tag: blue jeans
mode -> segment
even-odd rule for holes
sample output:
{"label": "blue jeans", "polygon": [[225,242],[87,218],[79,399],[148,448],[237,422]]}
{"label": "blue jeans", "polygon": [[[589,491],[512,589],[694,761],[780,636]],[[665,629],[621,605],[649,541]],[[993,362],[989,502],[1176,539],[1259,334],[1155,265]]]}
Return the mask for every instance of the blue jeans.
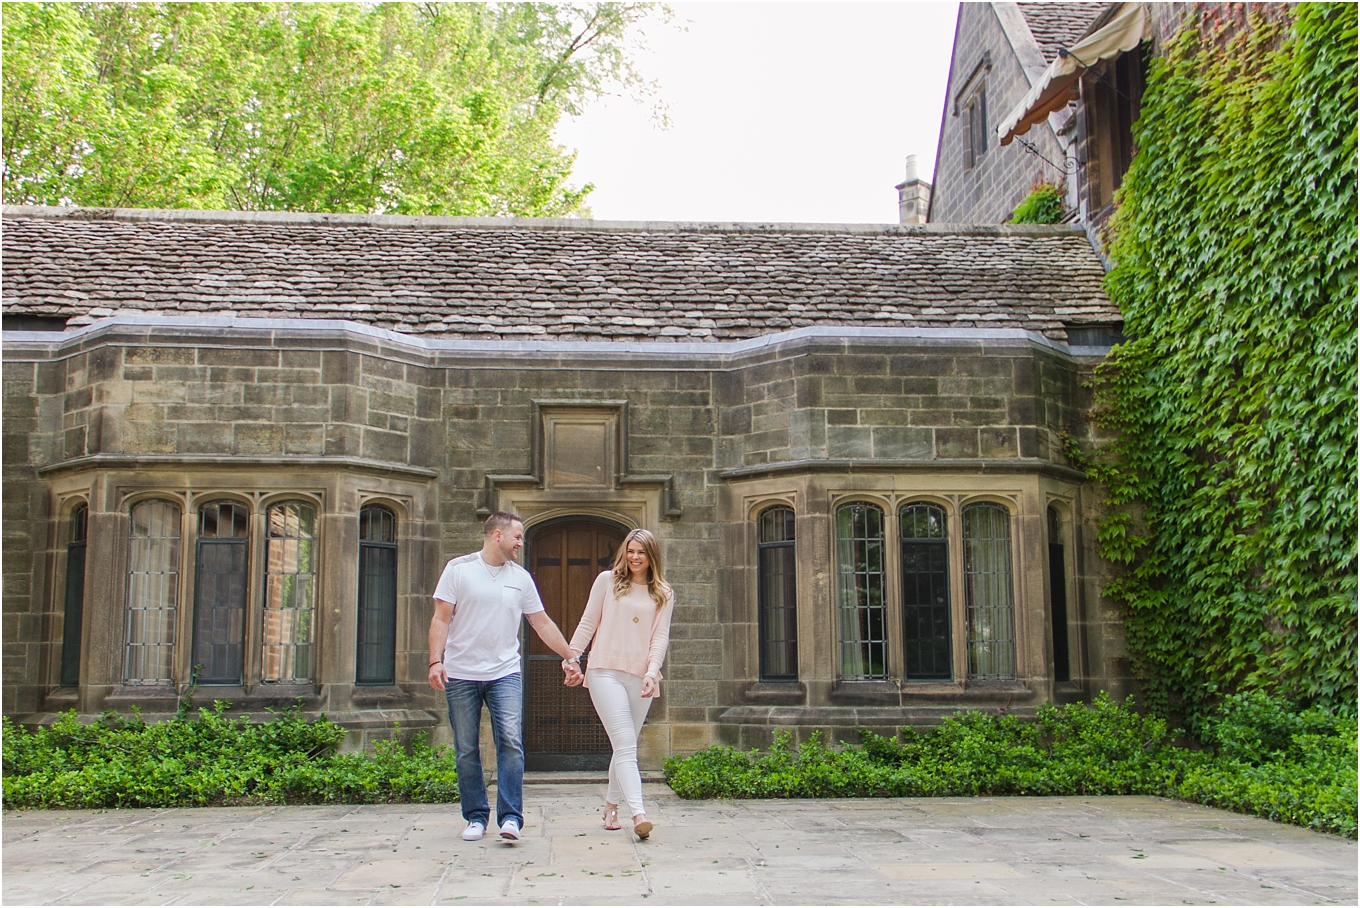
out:
{"label": "blue jeans", "polygon": [[489,807],[480,755],[479,736],[483,702],[488,707],[497,756],[497,821],[500,825],[513,816],[522,828],[524,755],[522,727],[523,704],[521,676],[518,672],[493,681],[446,680],[445,690],[450,721],[455,739],[456,765],[463,820],[489,825]]}

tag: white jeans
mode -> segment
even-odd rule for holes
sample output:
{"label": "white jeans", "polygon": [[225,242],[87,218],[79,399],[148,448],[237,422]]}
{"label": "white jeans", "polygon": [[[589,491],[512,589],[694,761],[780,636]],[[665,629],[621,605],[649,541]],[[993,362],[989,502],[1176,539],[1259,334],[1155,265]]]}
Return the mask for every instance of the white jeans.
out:
{"label": "white jeans", "polygon": [[637,740],[653,698],[641,698],[642,677],[615,670],[587,668],[588,688],[593,704],[611,742],[613,752],[609,769],[608,803],[627,804],[631,817],[644,812],[641,781],[637,761]]}

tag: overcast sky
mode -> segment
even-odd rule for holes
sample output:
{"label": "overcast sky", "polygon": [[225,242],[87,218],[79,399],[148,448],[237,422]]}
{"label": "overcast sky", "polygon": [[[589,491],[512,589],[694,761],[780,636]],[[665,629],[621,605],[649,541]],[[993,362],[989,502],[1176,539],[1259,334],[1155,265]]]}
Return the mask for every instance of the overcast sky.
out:
{"label": "overcast sky", "polygon": [[658,130],[647,106],[624,96],[597,102],[580,118],[563,121],[557,132],[558,142],[579,152],[574,172],[576,184],[595,183],[588,202],[596,219],[715,221],[783,221],[843,223],[897,223],[896,185],[904,178],[906,154],[916,154],[925,180],[932,175],[958,3],[673,3],[677,21],[688,30],[648,28],[649,51],[638,56],[639,69],[660,81],[660,96],[668,103],[672,127]]}

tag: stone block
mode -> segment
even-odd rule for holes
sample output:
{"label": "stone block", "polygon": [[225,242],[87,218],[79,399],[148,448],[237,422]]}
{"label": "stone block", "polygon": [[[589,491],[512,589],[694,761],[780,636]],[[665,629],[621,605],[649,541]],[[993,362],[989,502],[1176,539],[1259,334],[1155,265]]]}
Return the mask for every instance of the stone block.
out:
{"label": "stone block", "polygon": [[670,745],[673,753],[681,754],[694,752],[705,749],[712,743],[711,728],[708,724],[685,724],[673,723],[670,727]]}
{"label": "stone block", "polygon": [[872,429],[867,427],[828,426],[826,430],[827,438],[827,456],[834,458],[867,458],[873,456]]}
{"label": "stone block", "polygon": [[930,428],[910,427],[874,427],[872,431],[872,456],[876,458],[897,459],[930,459],[934,454],[934,433]]}
{"label": "stone block", "polygon": [[330,411],[329,406],[301,406],[295,405],[273,408],[273,419],[278,422],[294,423],[323,423],[328,420]]}
{"label": "stone block", "polygon": [[342,386],[338,386],[331,389],[330,398],[330,419],[334,422],[362,425],[367,421],[367,392],[361,389]]}
{"label": "stone block", "polygon": [[125,421],[122,426],[123,450],[127,453],[173,453],[176,449],[176,425],[161,422],[143,421]]}
{"label": "stone block", "polygon": [[359,356],[355,353],[339,351],[323,351],[321,361],[322,381],[327,384],[343,384],[353,382],[357,376],[358,372]]}
{"label": "stone block", "polygon": [[188,387],[185,382],[137,382],[132,388],[132,402],[165,402],[165,404],[185,404],[185,392]]}
{"label": "stone block", "polygon": [[903,389],[902,379],[891,376],[868,376],[856,375],[852,381],[852,389],[856,394],[893,396],[901,394]]}
{"label": "stone block", "polygon": [[320,371],[306,369],[260,368],[256,370],[256,381],[263,383],[274,383],[287,386],[316,384],[320,382]]}
{"label": "stone block", "polygon": [[1007,418],[1013,425],[1035,425],[1037,418],[1037,411],[1034,399],[1029,397],[1022,397],[1010,400],[1007,407]]}
{"label": "stone block", "polygon": [[365,428],[363,432],[361,452],[363,457],[397,463],[407,463],[409,437],[405,434],[386,431],[373,428]]}
{"label": "stone block", "polygon": [[246,384],[243,390],[243,400],[244,404],[271,406],[285,406],[292,403],[291,385],[286,384],[258,383]]}
{"label": "stone block", "polygon": [[122,352],[122,361],[129,366],[160,366],[171,363],[181,366],[192,366],[196,352],[193,347],[127,347]]}
{"label": "stone block", "polygon": [[284,426],[285,432],[285,454],[306,454],[319,455],[324,453],[325,446],[326,428],[323,423],[290,423]]}
{"label": "stone block", "polygon": [[935,429],[935,450],[937,458],[978,458],[979,451],[978,430],[974,428],[942,428]]}
{"label": "stone block", "polygon": [[701,640],[674,640],[671,644],[668,658],[678,662],[693,664],[707,663],[720,664],[722,660],[721,640],[703,639]]}
{"label": "stone block", "polygon": [[280,366],[284,368],[318,370],[322,367],[323,351],[307,350],[283,350],[280,355]]}
{"label": "stone block", "polygon": [[272,349],[254,349],[230,347],[202,346],[197,349],[197,364],[209,366],[254,367],[278,367],[280,359],[280,351]]}
{"label": "stone block", "polygon": [[242,387],[236,383],[219,384],[212,381],[188,385],[185,390],[185,401],[189,404],[240,404],[242,400]]}
{"label": "stone block", "polygon": [[720,434],[727,435],[739,434],[749,432],[752,426],[752,410],[750,406],[725,408],[720,411],[719,424]]}
{"label": "stone block", "polygon": [[240,455],[274,455],[283,453],[285,431],[282,426],[271,424],[243,424],[233,426],[232,453]]}
{"label": "stone block", "polygon": [[401,395],[374,389],[368,392],[368,405],[370,410],[376,410],[408,416],[413,416],[416,412],[416,399],[414,395]]}
{"label": "stone block", "polygon": [[176,425],[176,437],[178,453],[220,454],[232,449],[233,426],[228,422],[209,421],[207,422],[181,422]]}
{"label": "stone block", "polygon": [[991,458],[1013,458],[1018,456],[1019,450],[1018,441],[1015,428],[983,428],[978,431],[981,456]]}
{"label": "stone block", "polygon": [[[215,414],[215,418],[225,423],[244,422],[268,422],[273,421],[274,408],[268,406],[258,405],[227,405],[214,408],[209,407],[193,408],[209,411],[208,415]],[[196,418],[188,415],[182,418]],[[179,408],[184,411],[190,408]]]}
{"label": "stone block", "polygon": [[855,409],[839,409],[828,409],[825,411],[826,417],[826,424],[829,426],[853,426],[859,424],[859,412]]}

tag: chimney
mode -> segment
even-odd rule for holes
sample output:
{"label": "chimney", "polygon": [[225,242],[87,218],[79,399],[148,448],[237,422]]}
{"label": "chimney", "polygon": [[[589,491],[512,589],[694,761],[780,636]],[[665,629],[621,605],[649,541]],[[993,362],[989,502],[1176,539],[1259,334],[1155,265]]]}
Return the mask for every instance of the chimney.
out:
{"label": "chimney", "polygon": [[899,220],[903,224],[926,223],[932,188],[931,184],[919,178],[916,155],[908,155],[906,159],[906,179],[895,187],[898,191],[899,199]]}

